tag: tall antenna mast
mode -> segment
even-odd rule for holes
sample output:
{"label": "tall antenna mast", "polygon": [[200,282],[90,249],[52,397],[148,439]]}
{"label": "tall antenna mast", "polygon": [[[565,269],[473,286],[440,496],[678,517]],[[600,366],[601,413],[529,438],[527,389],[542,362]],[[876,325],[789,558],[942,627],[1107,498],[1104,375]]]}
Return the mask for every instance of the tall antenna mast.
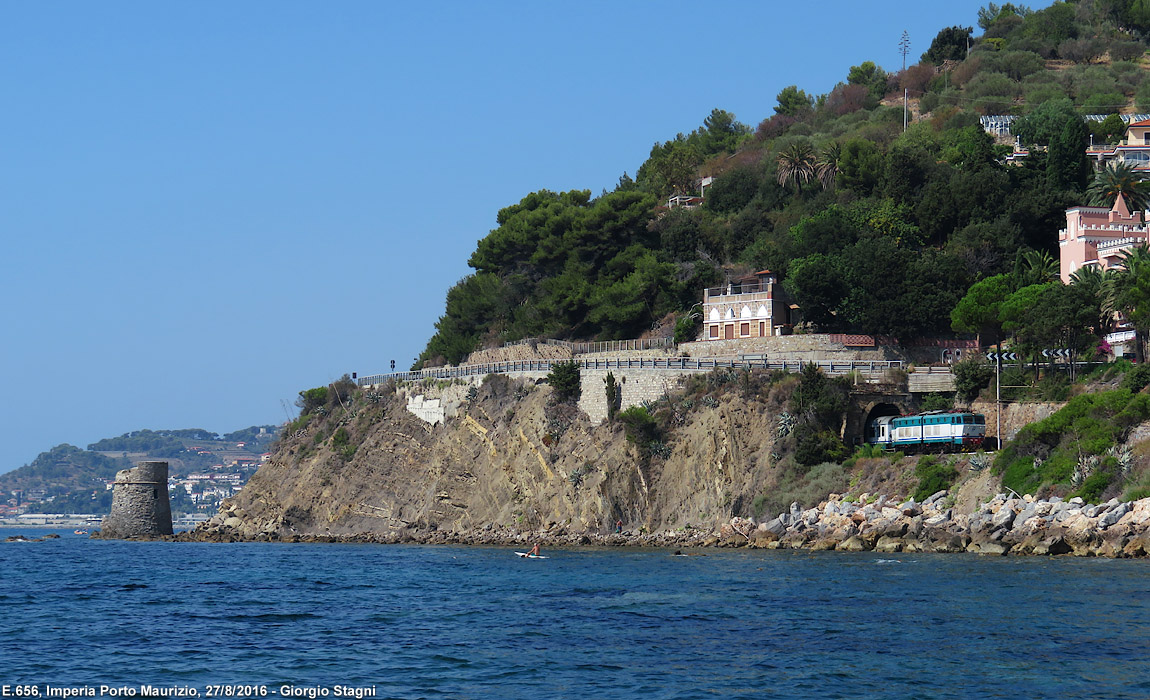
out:
{"label": "tall antenna mast", "polygon": [[[906,57],[909,51],[910,45],[909,33],[905,29],[898,44],[900,52],[902,55],[902,70],[905,74],[906,66]],[[903,131],[906,132],[908,125],[908,91],[904,86],[904,126]]]}

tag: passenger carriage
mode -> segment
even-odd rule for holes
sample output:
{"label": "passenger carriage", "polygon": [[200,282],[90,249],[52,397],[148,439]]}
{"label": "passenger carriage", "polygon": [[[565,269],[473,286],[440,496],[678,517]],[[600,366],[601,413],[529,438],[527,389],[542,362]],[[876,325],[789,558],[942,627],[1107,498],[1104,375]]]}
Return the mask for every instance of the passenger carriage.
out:
{"label": "passenger carriage", "polygon": [[932,411],[908,416],[885,416],[874,419],[867,426],[866,439],[868,443],[906,451],[931,450],[947,451],[976,449],[982,446],[986,432],[985,417],[980,414],[940,411]]}

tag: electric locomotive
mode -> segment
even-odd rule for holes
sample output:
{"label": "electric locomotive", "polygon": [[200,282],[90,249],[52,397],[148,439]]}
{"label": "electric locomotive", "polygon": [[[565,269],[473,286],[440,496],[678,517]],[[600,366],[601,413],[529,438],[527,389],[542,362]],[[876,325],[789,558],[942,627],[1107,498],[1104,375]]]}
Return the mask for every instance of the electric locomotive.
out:
{"label": "electric locomotive", "polygon": [[984,442],[986,430],[985,417],[980,414],[945,411],[929,411],[917,415],[901,416],[883,416],[869,422],[866,429],[866,442],[904,451],[923,451],[927,450],[958,451],[980,448]]}

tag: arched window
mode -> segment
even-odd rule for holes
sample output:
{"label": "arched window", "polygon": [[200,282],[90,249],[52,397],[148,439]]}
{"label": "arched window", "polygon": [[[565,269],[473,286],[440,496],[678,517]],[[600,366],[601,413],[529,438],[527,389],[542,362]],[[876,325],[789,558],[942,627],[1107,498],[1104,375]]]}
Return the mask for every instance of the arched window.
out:
{"label": "arched window", "polygon": [[762,317],[768,317],[769,315],[766,305],[759,305],[757,316],[761,318]]}
{"label": "arched window", "polygon": [[717,308],[712,308],[709,314],[709,320],[714,321],[720,321],[720,314]]}
{"label": "arched window", "polygon": [[729,320],[734,318],[734,314],[732,308],[728,308],[725,313],[725,314],[724,318],[728,320]]}
{"label": "arched window", "polygon": [[752,314],[749,305],[744,305],[741,310],[741,318],[748,319],[746,318],[751,318]]}

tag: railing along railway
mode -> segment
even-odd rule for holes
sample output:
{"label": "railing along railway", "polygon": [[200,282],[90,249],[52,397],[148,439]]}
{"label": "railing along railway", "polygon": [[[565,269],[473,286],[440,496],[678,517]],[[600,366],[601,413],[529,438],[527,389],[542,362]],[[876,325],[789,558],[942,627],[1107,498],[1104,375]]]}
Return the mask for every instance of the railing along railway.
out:
{"label": "railing along railway", "polygon": [[[743,356],[737,359],[717,358],[598,358],[574,360],[582,370],[611,370],[616,369],[703,372],[721,368],[740,369],[762,369],[798,373],[808,362],[797,360],[774,360],[752,356]],[[356,379],[359,386],[367,386],[384,383],[389,380],[404,381],[420,381],[426,379],[448,379],[500,374],[532,372],[550,372],[554,366],[567,360],[535,360],[494,362],[363,376]],[[823,361],[815,363],[828,375],[847,375],[855,373],[871,377],[881,375],[890,369],[903,369],[903,361]]]}

